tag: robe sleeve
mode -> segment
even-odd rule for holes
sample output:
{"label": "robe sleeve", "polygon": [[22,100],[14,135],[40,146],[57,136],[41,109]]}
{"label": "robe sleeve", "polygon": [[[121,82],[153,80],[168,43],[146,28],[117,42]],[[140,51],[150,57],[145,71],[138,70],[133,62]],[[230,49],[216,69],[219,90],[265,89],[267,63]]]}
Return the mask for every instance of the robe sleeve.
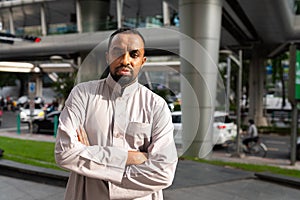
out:
{"label": "robe sleeve", "polygon": [[173,136],[173,131],[174,127],[172,121],[170,111],[165,102],[164,102],[159,105],[154,107],[153,123],[152,128],[152,141],[147,150],[148,156],[148,160],[144,164],[138,165],[132,165],[127,167],[121,184],[115,183],[110,183],[109,185],[110,199],[134,199],[147,196],[166,188],[172,184],[174,177],[178,158]]}
{"label": "robe sleeve", "polygon": [[86,99],[84,91],[85,88],[75,87],[71,92],[59,119],[59,124],[55,148],[55,158],[58,165],[63,168],[77,173],[89,177],[119,183],[121,182],[125,170],[127,157],[128,155],[127,150],[122,148],[106,146],[105,147],[96,145],[92,146],[86,146],[78,141],[76,130],[84,119]]}

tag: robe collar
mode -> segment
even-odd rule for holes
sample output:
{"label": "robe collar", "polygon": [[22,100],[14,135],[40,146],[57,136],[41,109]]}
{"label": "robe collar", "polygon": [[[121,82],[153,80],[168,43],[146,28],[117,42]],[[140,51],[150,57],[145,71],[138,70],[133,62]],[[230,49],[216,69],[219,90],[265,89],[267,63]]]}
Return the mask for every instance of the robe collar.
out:
{"label": "robe collar", "polygon": [[110,89],[112,95],[115,96],[126,96],[132,94],[137,89],[139,84],[138,85],[138,80],[137,78],[131,83],[125,86],[121,87],[121,85],[114,80],[110,74],[109,74],[106,80],[107,83]]}

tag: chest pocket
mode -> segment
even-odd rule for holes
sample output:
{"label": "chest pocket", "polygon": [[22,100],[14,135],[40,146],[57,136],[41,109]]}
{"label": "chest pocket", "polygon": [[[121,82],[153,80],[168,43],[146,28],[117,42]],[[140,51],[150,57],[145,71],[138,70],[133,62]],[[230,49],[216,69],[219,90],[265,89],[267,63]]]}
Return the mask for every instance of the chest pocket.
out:
{"label": "chest pocket", "polygon": [[125,136],[126,140],[126,141],[131,149],[139,150],[140,151],[145,152],[148,146],[150,145],[151,141],[151,124],[147,123],[131,122],[130,121],[127,127]]}

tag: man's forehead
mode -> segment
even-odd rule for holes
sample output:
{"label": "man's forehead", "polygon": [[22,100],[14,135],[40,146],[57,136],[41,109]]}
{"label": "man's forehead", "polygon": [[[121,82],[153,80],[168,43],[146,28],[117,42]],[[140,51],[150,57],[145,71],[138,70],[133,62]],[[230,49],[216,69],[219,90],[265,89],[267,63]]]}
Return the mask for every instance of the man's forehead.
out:
{"label": "man's forehead", "polygon": [[124,47],[132,49],[139,49],[144,48],[144,44],[142,39],[138,34],[126,33],[120,33],[116,35],[114,35],[116,36],[112,39],[111,48],[124,48]]}

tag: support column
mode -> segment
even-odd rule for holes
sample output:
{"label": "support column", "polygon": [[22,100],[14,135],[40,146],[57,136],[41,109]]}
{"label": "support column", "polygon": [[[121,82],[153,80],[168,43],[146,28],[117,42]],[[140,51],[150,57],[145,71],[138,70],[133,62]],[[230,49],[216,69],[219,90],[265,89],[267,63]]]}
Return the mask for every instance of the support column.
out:
{"label": "support column", "polygon": [[[221,28],[222,4],[222,0],[179,0],[180,31],[195,40],[192,44],[190,38],[180,38],[180,54],[184,59],[181,60],[181,74],[185,77],[187,81],[181,81],[182,103],[183,137],[183,147],[185,151],[185,155],[202,158],[209,157],[213,146],[213,120],[215,105],[216,92],[218,68],[217,67],[219,52],[219,48]],[[205,50],[199,51],[197,47],[200,44]],[[193,91],[197,98],[192,98]]]}
{"label": "support column", "polygon": [[11,34],[15,34],[14,22],[13,17],[13,13],[12,8],[9,8],[9,26],[10,32]]}
{"label": "support column", "polygon": [[76,5],[75,3],[76,9],[76,17],[77,27],[77,31],[78,33],[82,33],[82,20],[81,11],[80,0],[76,0]]}
{"label": "support column", "polygon": [[41,98],[43,95],[42,93],[43,91],[42,92],[43,88],[42,90],[43,86],[42,76],[39,74],[36,75],[36,81],[35,79],[36,83],[36,96],[40,96]]}
{"label": "support column", "polygon": [[30,82],[34,82],[35,83],[35,87],[34,94],[31,95],[33,95],[33,99],[35,95],[36,96],[42,97],[43,96],[42,93],[43,83],[42,78],[42,74],[38,73],[33,73],[32,72],[31,77],[29,80]]}
{"label": "support column", "polygon": [[169,26],[170,24],[170,12],[168,2],[164,1],[162,2],[163,16],[163,22],[164,26]]}
{"label": "support column", "polygon": [[259,55],[259,46],[252,51],[252,56],[250,64],[249,73],[249,112],[248,119],[253,118],[257,126],[266,126],[268,125],[266,117],[264,115],[264,94],[265,70],[265,65],[264,61],[265,61],[263,57]]}
{"label": "support column", "polygon": [[41,24],[42,32],[42,36],[46,36],[47,34],[47,29],[46,18],[45,11],[45,7],[44,3],[42,3],[40,9]]}
{"label": "support column", "polygon": [[231,88],[230,84],[231,80],[230,81],[231,75],[231,59],[228,55],[227,60],[227,72],[226,77],[227,75],[226,80],[226,99],[225,112],[229,113],[230,111],[230,96]]}
{"label": "support column", "polygon": [[297,146],[298,124],[299,115],[298,106],[298,98],[296,98],[297,94],[296,89],[298,84],[296,80],[297,80],[297,72],[296,68],[298,68],[297,55],[297,47],[296,45],[292,43],[289,48],[289,52],[290,56],[289,61],[290,66],[289,69],[289,80],[288,82],[289,86],[288,97],[290,102],[292,106],[291,130],[290,145],[290,157],[291,165],[295,165],[297,160]]}
{"label": "support column", "polygon": [[80,0],[79,3],[80,3],[82,22],[82,31],[85,32],[94,32],[107,29],[106,28],[106,23],[107,17],[109,13],[110,0]]}
{"label": "support column", "polygon": [[122,26],[122,19],[123,5],[123,1],[125,0],[117,0],[116,4],[117,2],[117,24],[118,28],[121,28]]}
{"label": "support column", "polygon": [[3,19],[4,18],[0,17],[0,30],[1,32],[4,28]]}

